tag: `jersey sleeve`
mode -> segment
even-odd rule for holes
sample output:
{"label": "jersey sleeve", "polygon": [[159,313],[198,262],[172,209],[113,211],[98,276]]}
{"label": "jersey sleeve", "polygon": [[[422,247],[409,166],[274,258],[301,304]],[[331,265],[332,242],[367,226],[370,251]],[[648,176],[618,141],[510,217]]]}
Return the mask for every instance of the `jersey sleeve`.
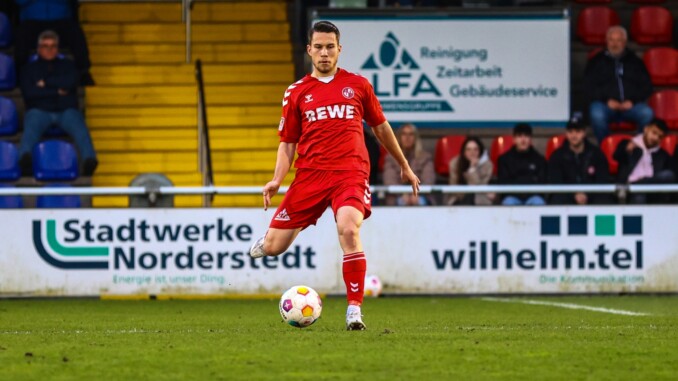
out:
{"label": "jersey sleeve", "polygon": [[378,126],[386,121],[386,118],[384,114],[380,103],[377,97],[371,84],[365,79],[363,84],[364,94],[363,102],[364,116],[363,116],[368,125],[372,127]]}
{"label": "jersey sleeve", "polygon": [[300,113],[290,89],[288,88],[285,92],[282,103],[282,114],[278,129],[278,133],[281,142],[290,143],[298,143],[301,133],[301,118]]}

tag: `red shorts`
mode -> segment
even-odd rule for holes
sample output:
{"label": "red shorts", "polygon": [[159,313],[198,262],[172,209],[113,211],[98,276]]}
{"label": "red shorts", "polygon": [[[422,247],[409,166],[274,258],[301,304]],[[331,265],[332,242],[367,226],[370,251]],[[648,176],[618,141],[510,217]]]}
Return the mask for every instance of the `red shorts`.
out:
{"label": "red shorts", "polygon": [[281,204],[278,208],[271,222],[270,227],[280,229],[288,229],[305,228],[316,223],[328,206],[332,207],[335,217],[339,208],[343,206],[351,206],[362,212],[365,220],[371,215],[371,194],[369,188],[369,183],[367,175],[357,171],[332,171],[309,169],[298,169],[296,175]]}

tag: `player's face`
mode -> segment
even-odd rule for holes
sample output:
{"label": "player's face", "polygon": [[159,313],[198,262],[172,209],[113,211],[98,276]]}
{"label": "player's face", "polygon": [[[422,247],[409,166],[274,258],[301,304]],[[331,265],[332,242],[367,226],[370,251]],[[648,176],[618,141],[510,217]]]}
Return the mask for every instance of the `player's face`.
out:
{"label": "player's face", "polygon": [[311,44],[307,46],[307,51],[312,60],[315,74],[321,76],[331,76],[336,72],[336,68],[339,55],[341,51],[341,45],[338,44],[336,33],[331,33],[315,32],[312,37]]}
{"label": "player's face", "polygon": [[580,129],[570,129],[566,130],[566,137],[570,146],[573,147],[580,147],[583,143],[584,141],[585,131]]}

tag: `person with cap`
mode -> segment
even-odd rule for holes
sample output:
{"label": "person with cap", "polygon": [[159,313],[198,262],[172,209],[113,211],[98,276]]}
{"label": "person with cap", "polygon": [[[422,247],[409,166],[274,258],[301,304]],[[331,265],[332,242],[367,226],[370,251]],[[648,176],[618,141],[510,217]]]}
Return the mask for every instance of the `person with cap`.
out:
{"label": "person with cap", "polygon": [[[547,163],[544,157],[533,148],[532,141],[532,127],[526,123],[518,123],[513,130],[513,136],[514,144],[512,148],[498,158],[498,182],[502,185],[520,185],[543,184],[546,182],[546,173]],[[506,194],[502,201],[502,205],[545,205],[545,201],[542,195],[536,194]]]}
{"label": "person with cap", "polygon": [[[566,125],[565,141],[562,146],[555,150],[549,158],[547,176],[549,184],[605,184],[611,181],[607,159],[601,149],[589,142],[586,138],[585,127],[578,118],[572,118]],[[610,195],[597,193],[589,194],[582,192],[575,193],[560,193],[552,194],[549,199],[551,204],[570,205],[603,204],[612,202]]]}
{"label": "person with cap", "polygon": [[[668,130],[665,121],[655,118],[643,128],[643,132],[630,139],[620,140],[612,157],[619,163],[618,182],[632,184],[661,184],[674,182],[676,177],[672,169],[673,165],[670,154],[660,147],[661,141]],[[629,201],[635,204],[668,202],[668,195],[659,193],[651,194],[636,193],[631,195]]]}

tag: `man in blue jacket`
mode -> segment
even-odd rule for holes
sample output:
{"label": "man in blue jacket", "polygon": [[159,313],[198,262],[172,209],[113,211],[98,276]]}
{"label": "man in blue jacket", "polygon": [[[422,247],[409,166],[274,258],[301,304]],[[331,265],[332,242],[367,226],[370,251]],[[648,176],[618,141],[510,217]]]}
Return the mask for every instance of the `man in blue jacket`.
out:
{"label": "man in blue jacket", "polygon": [[19,15],[20,23],[17,28],[15,50],[15,56],[18,68],[24,65],[30,58],[36,40],[41,32],[45,30],[53,30],[61,36],[61,46],[68,49],[74,60],[78,71],[80,85],[87,86],[95,85],[89,70],[91,66],[86,38],[77,18],[77,1],[71,0],[14,0],[19,7]]}
{"label": "man in blue jacket", "polygon": [[59,55],[59,37],[54,31],[43,31],[38,40],[38,59],[25,65],[21,73],[21,89],[26,108],[24,119],[24,128],[19,145],[20,165],[24,174],[29,174],[31,170],[31,151],[48,129],[54,125],[59,127],[72,137],[79,151],[82,168],[82,175],[87,176],[92,175],[98,163],[90,135],[81,112],[78,108],[77,88],[78,84],[78,72],[73,62]]}

